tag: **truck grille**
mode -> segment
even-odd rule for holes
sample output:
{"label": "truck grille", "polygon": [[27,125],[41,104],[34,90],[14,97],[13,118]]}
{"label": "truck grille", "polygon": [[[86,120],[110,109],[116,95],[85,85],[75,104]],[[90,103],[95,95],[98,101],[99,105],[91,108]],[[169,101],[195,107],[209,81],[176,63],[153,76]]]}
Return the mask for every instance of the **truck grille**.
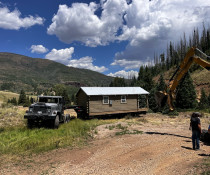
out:
{"label": "truck grille", "polygon": [[47,113],[47,108],[44,106],[34,106],[33,112],[34,111],[36,113],[40,112],[45,113]]}

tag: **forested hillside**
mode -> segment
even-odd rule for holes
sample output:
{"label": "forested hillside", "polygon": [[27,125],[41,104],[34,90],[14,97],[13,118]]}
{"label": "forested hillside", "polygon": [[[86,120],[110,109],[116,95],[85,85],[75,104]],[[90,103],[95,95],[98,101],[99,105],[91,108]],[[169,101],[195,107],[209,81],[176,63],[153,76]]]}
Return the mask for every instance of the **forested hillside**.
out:
{"label": "forested hillside", "polygon": [[57,84],[62,84],[70,86],[73,88],[77,88],[81,86],[107,86],[111,83],[112,78],[100,73],[85,69],[80,69],[66,66],[62,64],[52,61],[46,59],[32,58],[21,55],[9,53],[0,53],[0,90],[7,90],[20,93],[21,88],[28,92],[36,92],[39,94],[47,89],[52,87]]}

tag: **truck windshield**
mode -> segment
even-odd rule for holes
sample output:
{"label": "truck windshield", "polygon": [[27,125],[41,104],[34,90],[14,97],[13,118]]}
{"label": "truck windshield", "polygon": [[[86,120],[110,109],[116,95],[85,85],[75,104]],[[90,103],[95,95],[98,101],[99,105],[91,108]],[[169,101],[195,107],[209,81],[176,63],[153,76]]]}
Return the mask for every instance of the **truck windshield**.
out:
{"label": "truck windshield", "polygon": [[39,98],[39,102],[50,103],[58,103],[58,100],[60,99],[56,98]]}

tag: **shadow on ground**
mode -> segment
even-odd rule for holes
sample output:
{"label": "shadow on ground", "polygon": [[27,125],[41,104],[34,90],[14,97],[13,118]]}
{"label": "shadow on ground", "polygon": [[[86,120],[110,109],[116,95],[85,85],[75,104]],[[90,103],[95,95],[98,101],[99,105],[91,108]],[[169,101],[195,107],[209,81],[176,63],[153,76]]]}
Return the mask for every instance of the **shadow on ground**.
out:
{"label": "shadow on ground", "polygon": [[182,148],[190,150],[194,150],[190,147],[180,146],[182,147]]}
{"label": "shadow on ground", "polygon": [[160,135],[168,135],[178,137],[191,139],[191,137],[184,136],[180,135],[167,133],[155,132],[144,132],[147,134],[151,134],[151,135],[155,134]]}
{"label": "shadow on ground", "polygon": [[199,156],[206,157],[210,157],[210,154],[198,154]]}

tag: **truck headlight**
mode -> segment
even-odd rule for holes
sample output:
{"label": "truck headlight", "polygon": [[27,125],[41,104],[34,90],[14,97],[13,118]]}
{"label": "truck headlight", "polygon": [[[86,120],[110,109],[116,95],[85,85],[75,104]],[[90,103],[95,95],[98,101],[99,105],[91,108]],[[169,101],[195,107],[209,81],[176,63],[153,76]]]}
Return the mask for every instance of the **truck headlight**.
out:
{"label": "truck headlight", "polygon": [[57,115],[57,111],[53,111],[52,113],[53,115]]}

